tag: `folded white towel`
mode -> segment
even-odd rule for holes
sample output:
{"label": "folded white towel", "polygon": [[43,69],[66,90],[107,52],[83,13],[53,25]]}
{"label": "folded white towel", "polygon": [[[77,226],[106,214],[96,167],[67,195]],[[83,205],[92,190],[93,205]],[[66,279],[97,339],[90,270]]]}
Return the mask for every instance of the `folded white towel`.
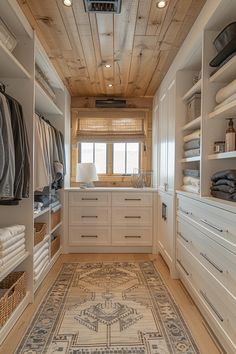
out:
{"label": "folded white towel", "polygon": [[188,135],[183,138],[184,142],[186,142],[196,139],[200,138],[201,134],[201,131],[199,130],[197,130],[192,133]]}
{"label": "folded white towel", "polygon": [[46,242],[38,249],[34,252],[34,261],[36,261],[38,257],[42,254],[45,249],[49,248],[49,244],[48,241]]}
{"label": "folded white towel", "polygon": [[34,268],[38,268],[37,267],[45,257],[46,256],[49,254],[49,248],[47,249],[45,249],[43,253],[38,257],[36,261],[34,261]]}
{"label": "folded white towel", "polygon": [[184,186],[185,185],[190,185],[198,187],[200,186],[200,180],[201,179],[188,176],[185,176],[183,179]]}
{"label": "folded white towel", "polygon": [[0,242],[0,251],[7,249],[9,247],[10,247],[17,242],[22,239],[25,239],[25,233],[24,233],[17,235],[10,239],[6,241],[2,242]]}
{"label": "folded white towel", "polygon": [[236,79],[235,79],[226,86],[222,88],[217,92],[216,97],[216,102],[219,103],[223,102],[225,100],[231,96],[235,93],[236,93]]}
{"label": "folded white towel", "polygon": [[215,106],[214,110],[215,110],[219,109],[223,107],[227,104],[233,102],[235,99],[236,101],[236,93],[235,93],[221,103],[216,106]]}
{"label": "folded white towel", "polygon": [[45,257],[45,258],[35,270],[34,268],[34,277],[35,277],[42,273],[42,270],[45,269],[45,265],[47,265],[49,261],[49,256]]}
{"label": "folded white towel", "polygon": [[0,229],[0,241],[3,242],[8,240],[17,235],[24,233],[25,229],[25,226],[23,225],[16,225],[12,226],[3,228]]}
{"label": "folded white towel", "polygon": [[25,240],[24,238],[20,240],[15,243],[11,246],[0,251],[0,258],[3,258],[9,254],[14,251],[19,247],[23,245],[25,245]]}
{"label": "folded white towel", "polygon": [[23,245],[19,247],[15,250],[6,256],[0,259],[0,264],[1,266],[5,266],[6,263],[12,259],[13,259],[13,257],[17,256],[21,251],[25,251],[25,245]]}
{"label": "folded white towel", "polygon": [[38,280],[45,270],[49,263],[49,261],[48,261],[43,268],[40,273],[34,276],[34,282],[37,282]]}
{"label": "folded white towel", "polygon": [[8,268],[12,265],[21,257],[25,254],[25,250],[24,250],[22,251],[21,251],[17,254],[16,255],[11,257],[8,261],[4,263],[5,264],[0,266],[0,271],[1,271]]}
{"label": "folded white towel", "polygon": [[182,188],[183,191],[185,191],[198,194],[200,193],[200,191],[199,187],[190,185],[183,185]]}

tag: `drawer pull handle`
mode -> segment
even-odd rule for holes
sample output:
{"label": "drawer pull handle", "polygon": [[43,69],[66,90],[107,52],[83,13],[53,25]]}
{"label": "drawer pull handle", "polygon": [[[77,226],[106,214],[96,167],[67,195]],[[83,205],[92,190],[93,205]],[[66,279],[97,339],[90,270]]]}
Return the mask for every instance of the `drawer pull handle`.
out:
{"label": "drawer pull handle", "polygon": [[189,241],[189,240],[183,236],[180,232],[177,232],[178,236],[181,237],[187,244]]}
{"label": "drawer pull handle", "polygon": [[189,212],[185,210],[180,207],[179,210],[185,214],[188,215],[192,215],[192,212]]}
{"label": "drawer pull handle", "polygon": [[88,216],[84,215],[86,216],[80,216],[83,218],[98,218],[98,216]]}
{"label": "drawer pull handle", "polygon": [[98,238],[98,235],[81,235],[82,238]]}
{"label": "drawer pull handle", "polygon": [[201,222],[205,224],[218,231],[222,233],[224,230],[217,226],[216,226],[213,224],[204,219],[201,219]]}
{"label": "drawer pull handle", "polygon": [[134,235],[135,236],[129,235],[125,235],[125,238],[136,238],[140,239],[142,237],[137,235],[136,236]]}
{"label": "drawer pull handle", "polygon": [[97,198],[82,198],[82,201],[96,201],[99,199]]}
{"label": "drawer pull handle", "polygon": [[213,261],[205,254],[201,252],[200,251],[200,255],[212,265],[218,272],[223,273],[223,270]]}
{"label": "drawer pull handle", "polygon": [[141,219],[141,216],[125,216],[126,219]]}
{"label": "drawer pull handle", "polygon": [[220,314],[213,304],[211,302],[205,293],[201,290],[200,289],[200,293],[204,299],[216,315],[222,323],[224,320],[224,319]]}
{"label": "drawer pull handle", "polygon": [[125,198],[125,201],[141,201],[141,198]]}
{"label": "drawer pull handle", "polygon": [[186,274],[188,277],[189,275],[189,274],[185,268],[182,263],[178,258],[177,261],[178,262],[180,266]]}

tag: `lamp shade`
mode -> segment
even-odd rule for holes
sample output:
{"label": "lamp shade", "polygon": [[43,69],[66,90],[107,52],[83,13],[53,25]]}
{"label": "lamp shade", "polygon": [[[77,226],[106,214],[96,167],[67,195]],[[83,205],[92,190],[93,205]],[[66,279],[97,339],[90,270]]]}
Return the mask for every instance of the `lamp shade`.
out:
{"label": "lamp shade", "polygon": [[96,167],[94,163],[78,163],[77,166],[76,181],[79,182],[90,182],[97,181],[98,179],[97,173],[96,171]]}

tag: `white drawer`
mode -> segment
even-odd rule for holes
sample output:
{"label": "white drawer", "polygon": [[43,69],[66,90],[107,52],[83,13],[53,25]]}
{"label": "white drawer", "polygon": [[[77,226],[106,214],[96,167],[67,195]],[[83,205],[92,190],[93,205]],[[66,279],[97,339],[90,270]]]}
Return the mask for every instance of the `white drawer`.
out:
{"label": "white drawer", "polygon": [[133,226],[131,225],[138,226],[151,226],[152,224],[152,208],[128,208],[122,207],[124,208],[113,207],[112,210],[112,225]]}
{"label": "white drawer", "polygon": [[141,206],[143,207],[148,206],[152,206],[152,193],[140,192],[113,192],[112,195],[112,205],[115,206]]}
{"label": "white drawer", "polygon": [[69,245],[72,246],[80,245],[83,246],[93,246],[102,245],[104,246],[111,245],[111,236],[110,227],[100,227],[78,226],[70,226],[69,229]]}
{"label": "white drawer", "polygon": [[92,192],[85,191],[83,192],[69,192],[69,205],[72,206],[107,206],[111,205],[111,193],[105,192],[98,192],[90,191]]}
{"label": "white drawer", "polygon": [[202,264],[211,272],[216,279],[220,282],[236,297],[236,255],[229,251],[219,244],[197,229],[187,222],[181,221],[183,220],[178,220],[177,227],[177,237]]}
{"label": "white drawer", "polygon": [[113,245],[126,246],[152,246],[152,229],[150,228],[124,228],[118,227],[116,228],[112,228],[112,243]]}
{"label": "white drawer", "polygon": [[190,220],[202,231],[233,252],[236,253],[236,214],[232,213],[216,207],[181,196],[178,199],[178,215],[187,220]]}
{"label": "white drawer", "polygon": [[96,206],[90,207],[86,206],[84,207],[70,207],[69,210],[69,225],[108,225],[110,224],[111,216],[111,212],[110,208],[102,207],[94,207]]}

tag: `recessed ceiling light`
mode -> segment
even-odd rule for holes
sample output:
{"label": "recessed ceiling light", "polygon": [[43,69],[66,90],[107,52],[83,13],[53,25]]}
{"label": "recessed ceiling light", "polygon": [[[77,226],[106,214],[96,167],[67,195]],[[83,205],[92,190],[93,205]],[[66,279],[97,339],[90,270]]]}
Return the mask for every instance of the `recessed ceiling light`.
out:
{"label": "recessed ceiling light", "polygon": [[72,6],[72,0],[63,0],[64,5],[68,7]]}
{"label": "recessed ceiling light", "polygon": [[113,87],[113,84],[108,84],[108,87]]}
{"label": "recessed ceiling light", "polygon": [[161,0],[157,2],[156,6],[161,9],[165,7],[166,7],[167,3],[167,1],[163,0]]}
{"label": "recessed ceiling light", "polygon": [[111,65],[110,64],[106,64],[105,67],[107,68],[111,68]]}

